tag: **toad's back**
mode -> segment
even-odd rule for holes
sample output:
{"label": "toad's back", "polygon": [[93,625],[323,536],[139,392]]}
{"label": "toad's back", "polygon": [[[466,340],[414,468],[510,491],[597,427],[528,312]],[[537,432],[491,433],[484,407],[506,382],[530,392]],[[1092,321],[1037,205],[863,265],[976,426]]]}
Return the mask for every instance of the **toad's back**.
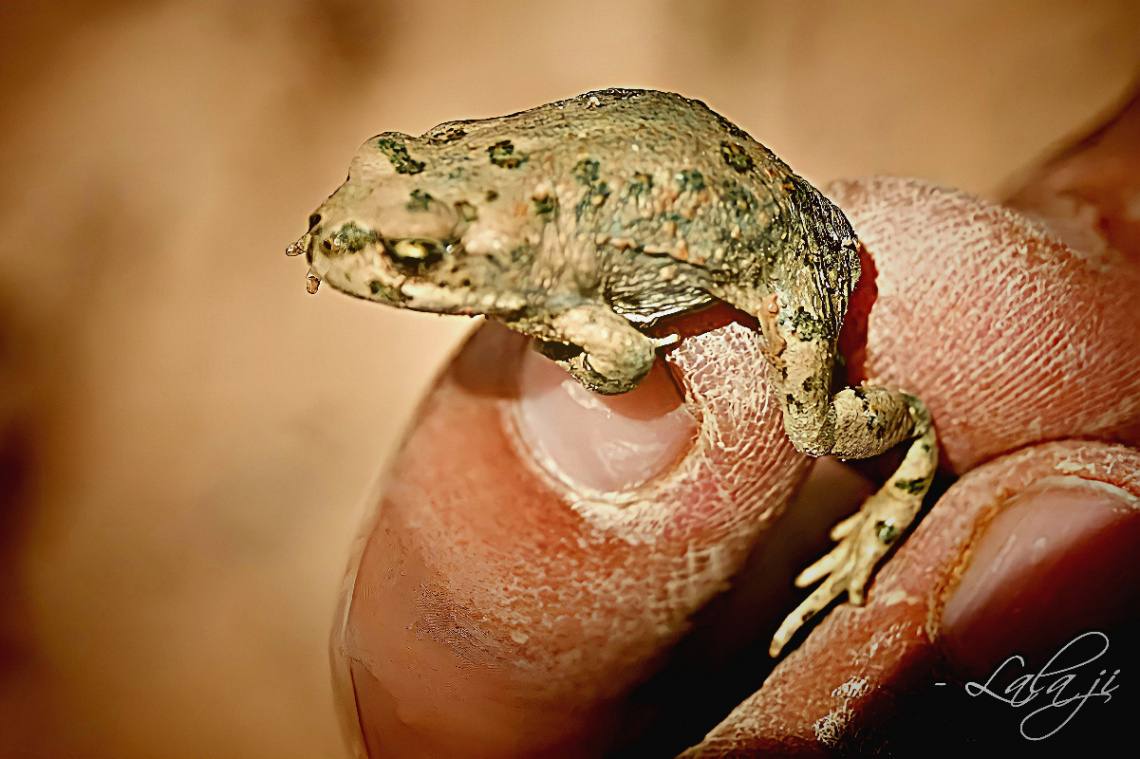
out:
{"label": "toad's back", "polygon": [[852,229],[843,214],[763,145],[701,103],[665,92],[613,89],[591,93],[509,116],[467,124],[510,135],[514,156],[527,156],[550,173],[560,211],[559,226],[598,246],[601,255],[626,260],[632,255],[666,256],[702,272],[714,284],[753,287],[762,292],[811,293],[821,316],[838,326],[859,271]]}

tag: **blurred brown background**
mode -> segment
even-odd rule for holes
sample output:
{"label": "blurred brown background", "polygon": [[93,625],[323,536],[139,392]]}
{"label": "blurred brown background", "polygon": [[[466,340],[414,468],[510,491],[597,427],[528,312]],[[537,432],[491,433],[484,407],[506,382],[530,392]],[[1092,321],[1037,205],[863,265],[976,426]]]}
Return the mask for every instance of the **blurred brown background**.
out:
{"label": "blurred brown background", "polygon": [[736,121],[813,181],[878,172],[918,176],[984,193],[1117,100],[1140,67],[1140,6],[1132,0],[910,2],[440,2],[344,0],[25,2],[0,3],[0,231],[0,739],[2,756],[310,757],[343,755],[331,695],[326,642],[346,557],[366,494],[429,378],[471,323],[377,308],[330,293],[304,294],[304,265],[282,255],[314,207],[340,183],[357,144],[384,129],[417,133],[443,120],[499,115],[607,85],[654,87],[696,96]]}

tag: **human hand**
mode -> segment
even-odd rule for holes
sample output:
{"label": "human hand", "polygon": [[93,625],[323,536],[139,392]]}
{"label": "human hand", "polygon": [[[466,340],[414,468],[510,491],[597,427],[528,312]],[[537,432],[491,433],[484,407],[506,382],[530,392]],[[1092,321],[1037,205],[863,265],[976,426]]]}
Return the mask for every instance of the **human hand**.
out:
{"label": "human hand", "polygon": [[[1140,541],[1136,504],[1140,494],[1140,305],[1140,230],[1129,209],[1140,192],[1140,132],[1135,99],[1103,140],[1080,148],[1030,180],[1014,199],[1021,208],[1061,219],[1070,250],[1019,216],[963,195],[901,180],[841,183],[830,190],[863,238],[870,262],[844,330],[850,377],[904,387],[928,403],[943,445],[948,489],[873,579],[866,606],[835,608],[768,677],[758,652],[795,600],[790,578],[826,548],[826,530],[872,489],[863,475],[826,459],[814,466],[791,448],[767,391],[756,332],[738,315],[719,309],[680,324],[684,337],[638,390],[612,399],[589,395],[505,329],[489,324],[475,334],[429,396],[392,468],[367,534],[337,650],[344,655],[366,745],[371,756],[596,756],[610,751],[667,756],[691,744],[754,690],[689,756],[743,756],[908,744],[916,724],[966,728],[929,717],[946,704],[933,682],[982,677],[1009,654],[1048,655],[1079,631],[1133,620],[1136,582],[1129,553]],[[1075,176],[1098,192],[1083,204],[1058,202]],[[1025,709],[994,719],[1016,736]]]}

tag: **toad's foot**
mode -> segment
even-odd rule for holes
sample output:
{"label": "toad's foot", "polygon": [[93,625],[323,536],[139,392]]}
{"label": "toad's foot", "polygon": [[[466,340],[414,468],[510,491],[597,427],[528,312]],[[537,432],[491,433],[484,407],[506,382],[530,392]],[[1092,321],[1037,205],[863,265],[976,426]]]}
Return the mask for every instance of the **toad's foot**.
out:
{"label": "toad's foot", "polygon": [[[652,367],[656,350],[676,344],[680,339],[678,335],[669,335],[662,338],[648,338],[648,345],[642,342],[641,347],[650,349],[633,361],[623,359],[619,362],[607,361],[595,353],[584,352],[558,362],[582,385],[597,393],[605,395],[613,395],[627,392],[639,384],[647,371],[646,366]],[[605,372],[599,371],[596,367],[604,367]]]}
{"label": "toad's foot", "polygon": [[653,339],[639,332],[630,322],[607,307],[595,305],[582,305],[559,312],[550,321],[545,340],[553,339],[566,345],[580,348],[580,352],[570,351],[570,355],[559,355],[559,349],[549,343],[539,346],[540,351],[566,368],[573,377],[590,390],[602,394],[617,394],[630,391],[644,378],[655,362],[657,348],[672,344],[676,339]]}
{"label": "toad's foot", "polygon": [[887,483],[864,503],[860,511],[837,524],[831,531],[831,538],[839,542],[828,554],[802,572],[795,580],[797,587],[805,587],[824,577],[824,582],[787,617],[774,635],[769,651],[771,656],[776,657],[798,629],[845,591],[853,604],[864,604],[864,590],[877,564],[913,521],[920,508],[937,466],[937,448],[934,429],[928,424],[926,430],[912,442],[902,463]]}

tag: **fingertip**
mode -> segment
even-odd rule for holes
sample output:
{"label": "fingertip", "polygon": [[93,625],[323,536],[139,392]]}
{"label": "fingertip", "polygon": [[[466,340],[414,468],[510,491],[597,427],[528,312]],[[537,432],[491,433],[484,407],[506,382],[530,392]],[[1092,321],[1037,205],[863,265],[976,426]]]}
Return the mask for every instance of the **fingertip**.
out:
{"label": "fingertip", "polygon": [[1014,652],[1032,659],[1046,655],[1081,630],[1112,626],[1133,608],[1140,591],[1140,577],[1133,553],[1140,540],[1140,501],[1127,492],[1106,483],[1073,477],[1053,477],[1034,483],[1006,502],[968,551],[968,561],[941,614],[941,644],[957,667],[965,674],[977,675],[988,671]]}
{"label": "fingertip", "polygon": [[[405,755],[581,755],[585,747],[606,744],[641,705],[627,703],[633,690],[653,676],[691,626],[695,614],[728,588],[805,473],[808,461],[788,443],[777,407],[770,403],[755,331],[731,319],[684,338],[636,391],[619,398],[600,398],[580,390],[566,372],[526,348],[526,340],[493,323],[475,333],[427,397],[391,465],[357,569],[343,638],[363,730],[370,741],[387,741]],[[618,440],[625,451],[604,448]]]}

